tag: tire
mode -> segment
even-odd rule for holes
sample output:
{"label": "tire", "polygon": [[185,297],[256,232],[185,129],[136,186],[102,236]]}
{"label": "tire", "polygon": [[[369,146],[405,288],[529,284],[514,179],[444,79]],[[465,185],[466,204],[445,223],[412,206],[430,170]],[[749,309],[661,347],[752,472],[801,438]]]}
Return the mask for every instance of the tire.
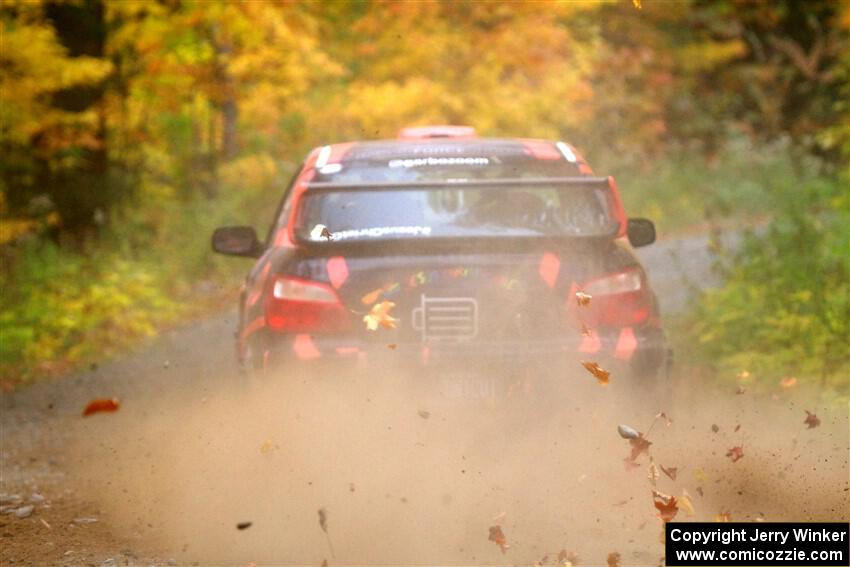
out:
{"label": "tire", "polygon": [[661,411],[670,414],[674,400],[673,367],[672,349],[666,348],[660,352],[660,356],[654,352],[652,356],[636,357],[632,365],[632,381],[636,400],[643,405],[651,408],[655,411]]}

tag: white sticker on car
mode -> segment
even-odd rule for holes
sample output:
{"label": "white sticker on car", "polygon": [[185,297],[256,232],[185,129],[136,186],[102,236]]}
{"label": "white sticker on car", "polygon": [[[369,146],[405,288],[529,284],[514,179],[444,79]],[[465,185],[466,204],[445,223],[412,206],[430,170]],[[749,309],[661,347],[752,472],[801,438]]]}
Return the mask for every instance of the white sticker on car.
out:
{"label": "white sticker on car", "polygon": [[337,232],[333,232],[333,239],[337,241],[340,240],[362,238],[366,237],[375,238],[391,235],[420,236],[431,236],[432,228],[428,226],[390,226],[388,227],[379,227],[345,230]]}
{"label": "white sticker on car", "polygon": [[388,162],[389,168],[411,168],[425,166],[452,165],[488,165],[491,161],[486,157],[428,157],[424,158],[394,159]]}

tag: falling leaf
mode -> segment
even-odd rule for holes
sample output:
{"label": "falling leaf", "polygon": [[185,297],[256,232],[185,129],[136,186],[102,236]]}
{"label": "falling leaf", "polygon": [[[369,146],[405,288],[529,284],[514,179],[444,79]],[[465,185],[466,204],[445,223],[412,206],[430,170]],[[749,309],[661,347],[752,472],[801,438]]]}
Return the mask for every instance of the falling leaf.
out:
{"label": "falling leaf", "polygon": [[664,419],[665,421],[665,425],[669,427],[672,423],[672,419],[671,419],[667,416],[665,412],[658,412],[660,413],[656,414],[655,419]]}
{"label": "falling leaf", "polygon": [[632,0],[633,4],[636,9],[640,10],[642,9],[642,5],[641,0]]}
{"label": "falling leaf", "polygon": [[237,529],[241,531],[246,529],[252,526],[252,522],[248,521],[246,522],[241,522],[236,525]]}
{"label": "falling leaf", "polygon": [[372,307],[370,313],[364,316],[363,320],[366,324],[368,330],[375,331],[380,327],[391,329],[396,327],[397,320],[390,315],[390,311],[395,307],[395,303],[388,301],[384,301],[377,304]]}
{"label": "falling leaf", "polygon": [[676,467],[665,468],[663,465],[659,465],[662,472],[672,480],[674,481],[676,480],[678,468]]}
{"label": "falling leaf", "polygon": [[716,424],[712,424],[711,428],[712,432],[716,433],[719,432],[719,426]]}
{"label": "falling leaf", "polygon": [[120,402],[118,398],[102,398],[90,401],[83,411],[82,416],[84,417],[101,412],[116,412],[120,407]]}
{"label": "falling leaf", "polygon": [[627,439],[634,439],[640,437],[641,434],[633,428],[627,425],[622,424],[618,426],[618,432],[622,438]]}
{"label": "falling leaf", "polygon": [[610,552],[607,557],[607,567],[620,567],[620,563],[621,557],[620,553],[616,552]]}
{"label": "falling leaf", "polygon": [[578,557],[575,553],[566,551],[567,550],[563,549],[559,551],[556,559],[556,563],[562,567],[571,567],[578,563]]}
{"label": "falling leaf", "polygon": [[647,476],[650,483],[654,487],[655,487],[660,476],[658,469],[653,459],[650,456],[650,463],[648,469]]}
{"label": "falling leaf", "polygon": [[319,524],[322,530],[327,534],[327,512],[324,508],[320,508],[318,511]]}
{"label": "falling leaf", "polygon": [[780,379],[780,387],[783,389],[789,389],[793,388],[797,386],[798,382],[796,378],[792,376],[788,376]]}
{"label": "falling leaf", "polygon": [[811,413],[807,410],[803,410],[806,412],[807,416],[803,423],[806,424],[808,429],[814,428],[820,425],[821,421],[815,413]]}
{"label": "falling leaf", "polygon": [[582,323],[581,328],[581,332],[582,336],[589,337],[593,335],[593,333],[592,329],[588,328],[584,323]]}
{"label": "falling leaf", "polygon": [[727,523],[732,521],[731,517],[731,513],[727,511],[723,512],[720,512],[717,516],[716,514],[715,519],[714,521],[720,523]]}
{"label": "falling leaf", "polygon": [[744,386],[740,385],[739,384],[736,391],[736,395],[741,395],[745,393],[746,392],[746,388]]}
{"label": "falling leaf", "polygon": [[707,476],[704,469],[700,467],[694,470],[694,477],[700,484],[704,484],[707,480]]}
{"label": "falling leaf", "polygon": [[499,525],[489,527],[489,535],[488,540],[496,543],[500,548],[503,555],[509,547],[510,547],[502,530]]}
{"label": "falling leaf", "polygon": [[329,241],[332,239],[332,235],[326,226],[322,224],[318,224],[311,230],[310,235],[311,239],[316,240],[323,238]]}
{"label": "falling leaf", "polygon": [[383,288],[379,288],[364,295],[361,299],[361,303],[365,305],[370,305],[376,302],[383,292]]}
{"label": "falling leaf", "polygon": [[701,497],[704,497],[704,493],[703,490],[701,486],[698,486],[696,489],[698,493]]}
{"label": "falling leaf", "polygon": [[732,462],[736,462],[741,459],[744,455],[742,446],[735,446],[727,451],[726,456],[731,458]]}
{"label": "falling leaf", "polygon": [[637,438],[630,439],[629,442],[632,448],[631,453],[629,458],[634,461],[643,453],[647,451],[652,443],[645,439],[641,433]]}
{"label": "falling leaf", "polygon": [[736,376],[736,378],[740,381],[745,381],[749,380],[751,376],[750,372],[746,370],[741,370]]}
{"label": "falling leaf", "polygon": [[688,516],[695,516],[695,510],[693,506],[691,498],[687,491],[683,489],[680,497],[678,502],[680,508],[686,512]]}
{"label": "falling leaf", "polygon": [[665,522],[673,521],[678,511],[678,502],[675,497],[655,491],[653,491],[654,504],[659,513],[659,517]]}
{"label": "falling leaf", "polygon": [[264,441],[260,448],[260,452],[263,454],[267,454],[277,447],[271,439],[266,439],[268,440]]}
{"label": "falling leaf", "polygon": [[430,416],[430,412],[423,410],[419,410],[418,413],[419,416],[424,419],[428,419]]}
{"label": "falling leaf", "polygon": [[387,345],[387,348],[391,350],[396,350],[397,346],[397,344],[393,343]]}
{"label": "falling leaf", "polygon": [[596,362],[586,361],[582,361],[581,364],[597,379],[599,384],[603,386],[607,386],[609,382],[610,373],[601,368]]}
{"label": "falling leaf", "polygon": [[736,432],[740,430],[741,425],[739,424],[738,423],[735,427],[733,432]]}
{"label": "falling leaf", "polygon": [[591,303],[592,295],[588,294],[581,291],[576,291],[575,294],[576,301],[578,306],[587,306]]}

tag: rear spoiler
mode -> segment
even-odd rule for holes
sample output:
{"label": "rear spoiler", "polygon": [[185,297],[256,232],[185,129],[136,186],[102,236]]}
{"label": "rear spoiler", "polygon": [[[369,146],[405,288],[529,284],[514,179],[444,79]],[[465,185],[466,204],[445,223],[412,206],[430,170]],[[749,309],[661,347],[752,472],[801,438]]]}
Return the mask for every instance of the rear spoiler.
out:
{"label": "rear spoiler", "polygon": [[476,179],[439,180],[425,181],[391,181],[343,183],[335,182],[310,182],[307,186],[310,191],[337,191],[371,189],[382,189],[409,190],[433,188],[462,187],[491,187],[508,186],[512,187],[561,184],[584,185],[601,185],[610,186],[610,180],[614,178],[581,176],[579,177],[518,178]]}

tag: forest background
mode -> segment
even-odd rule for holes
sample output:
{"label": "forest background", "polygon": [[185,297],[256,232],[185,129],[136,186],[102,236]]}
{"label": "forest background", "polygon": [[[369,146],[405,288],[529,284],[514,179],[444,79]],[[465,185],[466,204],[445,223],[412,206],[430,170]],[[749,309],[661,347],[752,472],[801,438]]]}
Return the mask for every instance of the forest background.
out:
{"label": "forest background", "polygon": [[6,389],[97,363],[167,328],[206,315],[231,297],[247,264],[211,255],[208,235],[219,224],[267,223],[290,177],[309,148],[338,140],[392,138],[403,125],[470,124],[482,135],[565,139],[578,147],[598,171],[617,176],[629,213],[655,219],[662,236],[697,231],[743,233],[743,243],[734,250],[716,249],[723,286],[707,292],[672,323],[678,356],[720,380],[747,379],[768,389],[791,377],[822,389],[827,396],[846,404],[850,353],[850,205],[848,165],[850,154],[850,3],[843,1],[646,0],[554,2],[231,2],[220,0],[0,0],[0,376]]}

